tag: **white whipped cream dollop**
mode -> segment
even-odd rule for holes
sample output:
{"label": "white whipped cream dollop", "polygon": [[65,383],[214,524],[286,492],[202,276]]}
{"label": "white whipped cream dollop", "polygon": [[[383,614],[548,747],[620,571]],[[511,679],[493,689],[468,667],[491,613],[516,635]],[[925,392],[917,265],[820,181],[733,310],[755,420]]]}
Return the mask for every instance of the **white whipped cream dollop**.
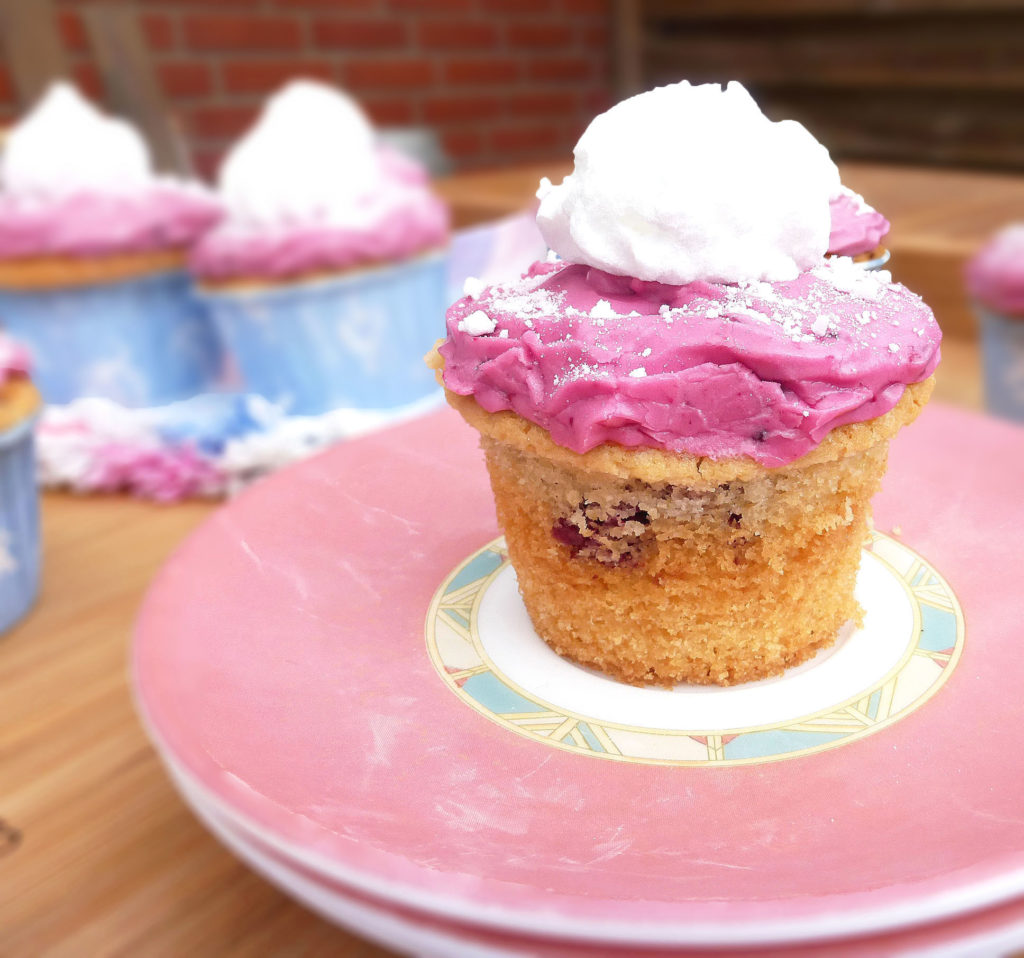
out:
{"label": "white whipped cream dollop", "polygon": [[246,228],[314,221],[328,223],[351,220],[353,206],[378,186],[380,175],[375,133],[367,117],[353,99],[331,86],[311,81],[293,81],[268,100],[256,124],[230,151],[219,173],[219,190],[233,223]]}
{"label": "white whipped cream dollop", "polygon": [[85,98],[69,83],[62,81],[53,84],[29,113],[7,133],[0,159],[0,180],[5,191],[17,195],[59,196],[85,191],[124,193],[149,187],[155,179],[148,149],[141,135],[126,121],[105,115]]}
{"label": "white whipped cream dollop", "polygon": [[692,85],[684,81],[629,98],[593,120],[575,147],[575,170],[558,187],[542,180],[538,224],[548,245],[567,261],[588,264],[611,273],[679,285],[699,280],[725,282],[790,280],[823,260],[830,235],[829,199],[839,191],[839,174],[826,149],[797,121],[770,122],[740,83]]}

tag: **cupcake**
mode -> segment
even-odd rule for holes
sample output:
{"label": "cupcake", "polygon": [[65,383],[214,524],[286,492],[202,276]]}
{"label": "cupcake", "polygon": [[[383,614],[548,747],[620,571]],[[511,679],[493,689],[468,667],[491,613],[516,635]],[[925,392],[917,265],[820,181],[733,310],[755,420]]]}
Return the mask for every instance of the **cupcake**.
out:
{"label": "cupcake", "polygon": [[378,144],[373,129],[356,103],[341,92],[314,82],[296,81],[270,99],[256,125],[229,153],[219,173],[219,191],[228,213],[224,221],[197,244],[190,261],[204,298],[232,354],[245,387],[279,404],[290,414],[318,414],[338,407],[389,408],[412,403],[437,389],[422,361],[422,355],[440,332],[445,296],[448,210],[432,192],[420,166]]}
{"label": "cupcake", "polygon": [[1024,422],[1024,223],[1018,223],[1005,228],[990,240],[968,263],[966,274],[967,287],[979,318],[984,370],[986,405],[992,413]]}
{"label": "cupcake", "polygon": [[890,223],[883,215],[867,204],[863,197],[846,187],[841,187],[829,200],[831,228],[828,244],[828,255],[848,257],[869,269],[879,269],[887,263],[890,257],[889,251],[880,244],[889,231]]}
{"label": "cupcake", "polygon": [[6,631],[23,616],[35,601],[39,586],[40,544],[38,499],[35,480],[33,430],[41,404],[40,395],[29,379],[30,358],[26,350],[0,334],[0,632]]}
{"label": "cupcake", "polygon": [[207,388],[220,371],[220,353],[212,327],[192,292],[184,265],[188,246],[220,217],[218,203],[198,185],[155,175],[145,142],[129,124],[101,114],[70,85],[57,82],[26,117],[8,132],[0,159],[0,324],[26,345],[32,357],[36,381],[47,403],[66,403],[83,396],[101,396],[129,406],[151,406],[180,399]]}
{"label": "cupcake", "polygon": [[881,482],[890,438],[917,415],[931,391],[940,335],[930,309],[883,271],[866,272],[847,258],[825,259],[837,172],[825,149],[796,122],[770,123],[742,87],[681,83],[628,99],[594,120],[577,145],[575,171],[557,188],[542,181],[538,225],[560,261],[536,264],[518,282],[488,287],[473,282],[447,313],[447,337],[428,359],[443,382],[448,400],[481,435],[497,509],[524,602],[538,634],[559,654],[627,682],[732,684],[775,675],[835,642],[845,624],[861,616],[853,591],[870,518],[870,498]]}

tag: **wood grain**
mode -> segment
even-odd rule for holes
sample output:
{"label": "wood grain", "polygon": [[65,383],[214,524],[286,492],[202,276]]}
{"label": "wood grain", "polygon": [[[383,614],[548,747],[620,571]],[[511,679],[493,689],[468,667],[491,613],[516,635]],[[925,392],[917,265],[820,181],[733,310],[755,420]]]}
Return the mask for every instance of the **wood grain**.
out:
{"label": "wood grain", "polygon": [[[1020,92],[1024,84],[1024,5],[1010,0],[1000,3],[947,0],[941,4],[907,0],[813,3],[802,0],[773,0],[771,4],[732,0],[721,3],[673,3],[662,0],[631,0],[634,41],[623,42],[619,60],[641,67],[640,88],[675,82],[743,81],[769,116],[799,118],[837,157],[1024,170]],[[630,89],[620,84],[620,96]]]}
{"label": "wood grain", "polygon": [[[45,576],[40,602],[26,621],[0,640],[0,820],[0,955],[5,956],[239,956],[287,955],[383,958],[390,954],[324,922],[300,908],[242,866],[199,826],[178,798],[149,747],[133,713],[126,668],[131,625],[147,584],[173,548],[215,508],[210,502],[161,507],[117,497],[77,497],[53,494],[44,496]],[[1018,182],[962,180],[954,191],[949,182],[866,168],[849,171],[851,179],[893,214],[901,235],[917,236],[920,256],[929,248],[940,263],[961,255],[991,224],[1001,187],[1021,190]],[[445,186],[461,215],[488,218],[515,210],[530,197],[540,172],[531,168],[455,178]],[[978,352],[973,340],[952,338],[946,343],[935,397],[972,406],[980,405]]]}

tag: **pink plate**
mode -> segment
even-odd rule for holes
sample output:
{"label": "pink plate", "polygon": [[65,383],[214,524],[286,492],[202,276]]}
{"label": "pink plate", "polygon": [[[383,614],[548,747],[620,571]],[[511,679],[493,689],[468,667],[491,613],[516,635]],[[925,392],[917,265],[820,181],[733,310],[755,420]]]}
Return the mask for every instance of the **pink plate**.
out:
{"label": "pink plate", "polygon": [[[422,913],[490,928],[583,941],[681,945],[801,942],[906,927],[1000,903],[1024,893],[1024,755],[1019,743],[1024,665],[1018,643],[1024,600],[1019,584],[1024,431],[974,415],[934,406],[893,444],[889,477],[876,503],[876,523],[929,561],[914,574],[918,618],[934,647],[916,650],[921,669],[946,672],[916,709],[872,732],[780,761],[772,751],[735,764],[603,760],[582,747],[564,748],[509,728],[469,705],[438,672],[423,637],[435,595],[450,573],[497,535],[493,507],[473,433],[448,410],[350,443],[263,482],[216,514],[171,560],[148,595],[136,632],[135,671],[140,708],[158,744],[217,804],[283,856],[346,887]],[[842,704],[850,721],[872,721],[874,694]],[[952,625],[957,597],[967,626],[966,638]],[[811,722],[806,734],[828,734]]]}
{"label": "pink plate", "polygon": [[[319,875],[278,854],[206,800],[179,770],[171,772],[181,792],[200,819],[226,846],[274,884],[322,916],[384,946],[425,958],[640,958],[750,958],[751,951],[675,949],[639,950],[634,944],[610,951],[609,946],[543,941],[508,933],[472,928],[396,906],[388,906]],[[982,955],[1010,954],[1024,943],[1024,899],[1015,901],[960,918],[884,935],[829,942],[828,958],[902,958],[922,958],[975,958]],[[757,958],[819,958],[823,951],[820,943],[756,950]]]}

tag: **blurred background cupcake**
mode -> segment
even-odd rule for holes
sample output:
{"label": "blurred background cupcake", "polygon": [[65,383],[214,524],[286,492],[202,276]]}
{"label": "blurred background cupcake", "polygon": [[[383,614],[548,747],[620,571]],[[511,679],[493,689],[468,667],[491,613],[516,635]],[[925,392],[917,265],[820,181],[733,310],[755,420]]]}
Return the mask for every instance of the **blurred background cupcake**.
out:
{"label": "blurred background cupcake", "polygon": [[34,451],[34,426],[42,403],[39,394],[29,378],[30,358],[26,350],[6,336],[0,334],[0,632],[6,631],[26,613],[35,600],[39,587],[40,555],[39,509],[35,478]]}
{"label": "blurred background cupcake", "polygon": [[967,284],[980,324],[986,406],[992,413],[1024,422],[1024,222],[1007,226],[995,236],[969,261],[966,272]]}
{"label": "blurred background cupcake", "polygon": [[190,260],[204,298],[240,373],[243,387],[277,403],[290,414],[317,414],[336,408],[394,408],[433,394],[437,387],[421,359],[443,330],[449,221],[446,205],[431,191],[426,174],[415,162],[382,145],[360,107],[342,92],[317,82],[295,81],[270,98],[256,124],[228,154],[219,173],[219,192],[228,216],[198,243]]}
{"label": "blurred background cupcake", "polygon": [[882,245],[882,240],[889,233],[890,223],[883,215],[867,204],[863,197],[846,187],[840,187],[840,191],[830,199],[831,228],[828,255],[850,257],[867,269],[879,269],[889,261],[890,251]]}
{"label": "blurred background cupcake", "polygon": [[187,248],[221,216],[215,199],[198,185],[156,175],[144,140],[128,123],[102,114],[69,84],[59,81],[5,137],[0,170],[0,324],[26,344],[32,356],[35,378],[47,403],[65,403],[82,396],[102,396],[130,406],[151,406],[180,399],[206,389],[220,373],[220,354],[213,329],[191,290],[184,264]]}

